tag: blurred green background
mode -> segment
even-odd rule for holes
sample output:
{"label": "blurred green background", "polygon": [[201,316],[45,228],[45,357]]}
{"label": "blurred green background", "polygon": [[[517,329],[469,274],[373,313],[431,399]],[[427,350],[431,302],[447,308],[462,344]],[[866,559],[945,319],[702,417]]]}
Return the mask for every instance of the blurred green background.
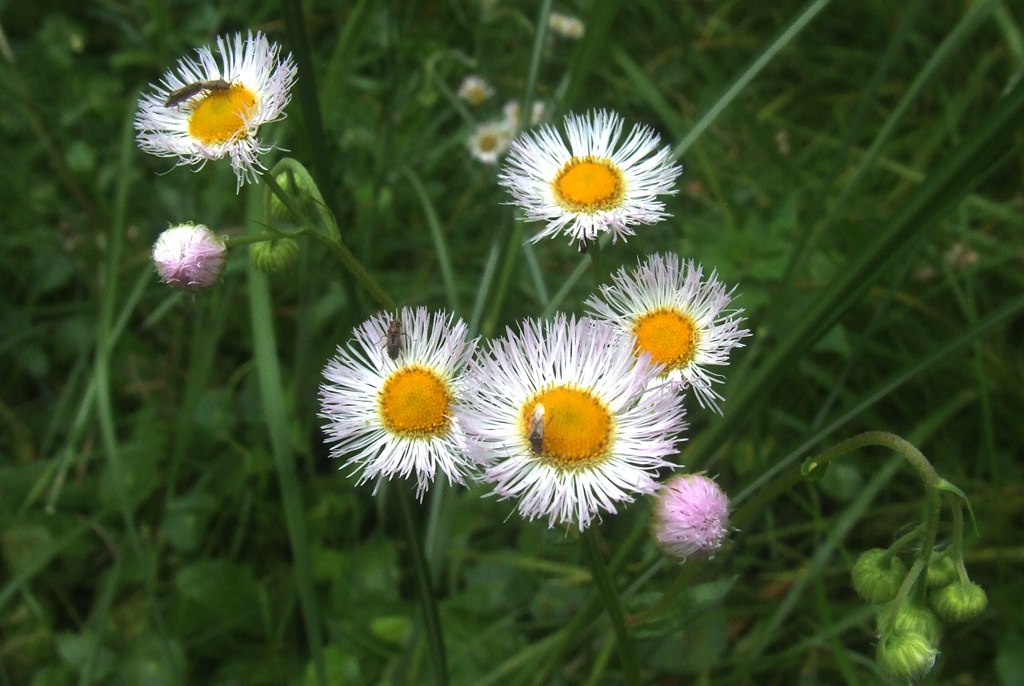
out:
{"label": "blurred green background", "polygon": [[[492,168],[471,159],[465,140],[476,123],[501,117],[501,105],[525,94],[541,2],[303,1],[304,23],[295,24],[292,2],[45,1],[0,3],[0,130],[3,136],[0,328],[0,684],[316,684],[318,661],[331,684],[430,683],[431,673],[408,554],[387,487],[375,497],[325,456],[316,395],[323,364],[374,309],[321,247],[304,242],[299,264],[270,278],[250,273],[245,249],[233,250],[220,285],[193,298],[160,284],[148,257],[153,241],[167,225],[192,220],[229,236],[262,229],[263,185],[236,190],[225,161],[193,172],[137,150],[131,123],[139,94],[183,55],[223,34],[258,29],[293,52],[304,35],[310,51],[286,118],[260,132],[314,171],[348,245],[399,303],[452,309],[486,337],[523,317],[576,311],[596,285],[586,258],[560,239],[523,247],[533,228],[517,222]],[[981,535],[968,537],[967,568],[990,596],[984,616],[946,631],[929,684],[1024,684],[1022,460],[1024,445],[1024,196],[1022,192],[1024,5],[989,1],[746,2],[705,0],[594,2],[554,3],[585,21],[585,38],[542,40],[536,91],[553,122],[567,112],[606,107],[657,130],[686,168],[669,219],[603,251],[609,269],[661,250],[696,259],[736,289],[754,335],[726,372],[724,417],[690,406],[691,432],[678,460],[691,469],[708,469],[746,510],[731,543],[711,562],[681,566],[664,561],[645,536],[650,503],[638,502],[601,526],[648,684],[869,684],[883,681],[874,663],[874,614],[849,589],[849,565],[864,549],[886,546],[921,513],[921,484],[878,449],[843,459],[817,484],[792,478],[802,458],[863,430],[892,431],[912,441],[971,498]],[[485,490],[438,487],[421,507],[454,684],[621,684],[613,636],[602,613],[588,610],[591,579],[573,536],[510,516],[514,504],[480,497]],[[496,95],[478,107],[453,96],[470,72],[490,80]],[[288,521],[281,484],[303,503]],[[302,108],[316,94],[324,129]]]}

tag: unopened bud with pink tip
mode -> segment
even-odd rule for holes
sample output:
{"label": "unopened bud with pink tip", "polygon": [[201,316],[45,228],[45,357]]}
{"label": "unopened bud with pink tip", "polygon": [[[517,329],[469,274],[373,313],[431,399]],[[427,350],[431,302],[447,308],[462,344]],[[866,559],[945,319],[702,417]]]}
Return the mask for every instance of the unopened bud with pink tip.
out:
{"label": "unopened bud with pink tip", "polygon": [[689,474],[670,479],[657,494],[652,515],[652,531],[656,542],[667,554],[685,560],[704,559],[712,556],[721,545],[727,534],[729,499],[714,480],[699,474]]}
{"label": "unopened bud with pink tip", "polygon": [[205,289],[217,281],[223,269],[226,249],[224,241],[216,236],[205,225],[189,223],[167,229],[159,237],[153,248],[152,256],[158,271],[164,282],[183,289],[196,291]]}

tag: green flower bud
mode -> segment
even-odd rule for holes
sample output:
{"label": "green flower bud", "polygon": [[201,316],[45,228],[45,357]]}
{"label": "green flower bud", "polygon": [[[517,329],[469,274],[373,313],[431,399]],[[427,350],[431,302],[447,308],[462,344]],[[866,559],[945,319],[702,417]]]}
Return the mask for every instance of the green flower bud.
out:
{"label": "green flower bud", "polygon": [[290,267],[297,259],[299,252],[299,246],[294,239],[285,237],[251,244],[249,248],[250,258],[257,269],[265,273],[273,273]]}
{"label": "green flower bud", "polygon": [[985,592],[979,585],[972,582],[958,581],[932,592],[930,598],[932,606],[939,617],[948,622],[962,622],[978,616],[987,607],[987,597]]}
{"label": "green flower bud", "polygon": [[882,549],[872,549],[862,554],[858,559],[851,572],[853,589],[866,601],[872,603],[880,603],[890,601],[895,597],[907,571],[903,562],[895,556],[889,556],[886,560],[887,552]]}
{"label": "green flower bud", "polygon": [[933,667],[938,651],[922,634],[904,629],[892,631],[882,637],[877,647],[876,660],[883,672],[896,679],[905,679],[916,680],[926,675]]}
{"label": "green flower bud", "polygon": [[[283,169],[275,175],[274,179],[281,188],[295,203],[302,212],[315,221],[316,216],[317,204],[320,200],[320,193],[312,179],[308,174],[291,169]],[[270,219],[275,222],[294,223],[299,221],[277,196],[272,191],[269,195],[269,207]]]}
{"label": "green flower bud", "polygon": [[941,552],[933,551],[928,562],[926,573],[926,583],[929,588],[938,588],[946,586],[956,580],[957,576],[957,572],[953,560],[945,551]]}
{"label": "green flower bud", "polygon": [[894,617],[892,613],[893,608],[891,603],[885,606],[878,616],[878,627],[880,635],[893,631],[905,630],[920,634],[933,646],[938,645],[941,637],[942,626],[937,616],[930,610],[922,606],[908,602],[903,602]]}

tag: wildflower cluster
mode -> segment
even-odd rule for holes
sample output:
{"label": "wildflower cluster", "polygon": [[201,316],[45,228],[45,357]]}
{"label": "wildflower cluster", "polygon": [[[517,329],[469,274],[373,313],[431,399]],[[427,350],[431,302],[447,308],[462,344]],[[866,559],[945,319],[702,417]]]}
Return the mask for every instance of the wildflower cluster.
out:
{"label": "wildflower cluster", "polygon": [[[739,311],[728,309],[734,293],[712,272],[672,254],[654,254],[631,269],[622,269],[586,301],[590,316],[560,314],[547,321],[528,319],[486,344],[466,340],[466,324],[436,313],[429,328],[427,311],[407,309],[373,317],[356,330],[355,340],[328,364],[321,390],[321,412],[334,456],[344,457],[360,480],[415,476],[420,497],[439,470],[452,482],[482,481],[503,499],[515,499],[521,516],[584,530],[603,513],[613,513],[639,495],[658,493],[660,471],[678,467],[672,459],[686,426],[683,398],[691,390],[700,405],[718,409],[719,394],[711,386],[722,378],[710,368],[727,364],[731,350],[747,336]],[[565,232],[583,246],[608,231],[615,238],[633,234],[633,226],[665,217],[658,195],[674,192],[674,181],[681,171],[650,129],[635,127],[620,145],[623,122],[619,115],[601,111],[565,118],[567,145],[550,126],[516,139],[500,180],[531,218],[549,222],[534,239]],[[655,533],[667,553],[685,559],[711,556],[727,531],[728,499],[709,478],[696,475],[669,483],[657,497]],[[483,102],[494,90],[475,76],[458,90],[470,102]],[[510,135],[520,124],[517,105],[507,104],[504,122],[488,135]],[[491,149],[485,161],[497,160]]]}
{"label": "wildflower cluster", "polygon": [[[635,325],[619,318],[558,315],[548,322],[529,319],[485,347],[466,339],[466,324],[447,315],[405,308],[396,313],[376,315],[356,329],[354,342],[341,349],[324,371],[326,381],[321,387],[321,414],[334,456],[345,456],[361,482],[382,477],[415,476],[421,497],[438,470],[456,484],[470,478],[491,484],[497,496],[516,499],[521,516],[584,529],[602,512],[615,513],[621,504],[658,491],[659,470],[676,466],[671,460],[686,425],[682,397],[698,374],[672,376],[635,332]],[[684,282],[675,297],[676,315],[690,323],[677,345],[688,350],[697,344],[719,346],[709,353],[721,363],[746,332],[730,338],[712,335],[717,321],[692,314],[691,301],[702,289],[723,290],[718,282]],[[679,556],[713,552],[724,536],[726,500],[719,490],[707,523],[687,524],[674,515],[658,526],[668,535],[688,539],[678,528],[689,525],[703,537]],[[655,255],[640,265],[637,274],[680,263],[675,255]],[[643,280],[622,272],[617,285],[642,301]],[[705,358],[693,354],[680,368],[702,365]],[[672,346],[669,332],[655,337],[662,349]],[[671,306],[657,302],[658,312],[668,312]],[[704,508],[699,499],[683,506]]]}
{"label": "wildflower cluster", "polygon": [[[451,483],[487,482],[501,498],[514,498],[523,517],[585,529],[603,512],[612,513],[638,495],[657,493],[660,470],[676,467],[672,459],[686,426],[683,394],[692,389],[700,405],[716,407],[721,396],[710,387],[720,378],[709,368],[727,364],[730,351],[747,335],[738,312],[727,309],[733,292],[696,264],[670,254],[650,256],[633,270],[622,269],[587,301],[591,317],[560,315],[549,321],[527,320],[486,347],[469,338],[466,324],[452,315],[407,308],[369,318],[324,369],[320,412],[333,456],[343,458],[363,482],[395,477],[414,478],[420,498],[439,473]],[[620,143],[623,119],[605,111],[565,117],[565,140],[550,126],[511,140],[522,125],[539,123],[545,108],[538,102],[525,122],[517,102],[508,102],[501,119],[481,126],[470,145],[474,157],[493,164],[511,144],[511,157],[499,178],[530,218],[548,223],[532,240],[564,233],[583,246],[609,231],[615,239],[633,234],[633,225],[658,221],[667,215],[657,195],[672,192],[681,169],[651,130],[637,125]],[[259,126],[282,116],[295,75],[295,65],[261,34],[218,39],[219,64],[208,47],[181,61],[141,103],[136,123],[142,149],[193,164],[229,155],[240,186],[264,169],[259,157],[269,149],[257,137]],[[203,226],[168,230],[154,249],[154,259],[165,281],[191,289],[206,288],[220,276],[225,245]],[[695,501],[664,508],[659,530],[670,553],[685,556],[710,554],[724,535],[726,501],[721,493],[706,514],[694,513],[710,501]],[[280,231],[250,247],[250,257],[260,271],[275,272],[294,263],[299,248],[291,236]],[[295,163],[275,179],[306,213],[324,208],[312,179]],[[480,77],[467,77],[457,93],[476,106],[491,98],[495,90]],[[581,24],[552,15],[552,28],[567,36],[582,33]],[[283,213],[271,200],[266,214],[272,220]],[[675,503],[689,491],[668,487]]]}

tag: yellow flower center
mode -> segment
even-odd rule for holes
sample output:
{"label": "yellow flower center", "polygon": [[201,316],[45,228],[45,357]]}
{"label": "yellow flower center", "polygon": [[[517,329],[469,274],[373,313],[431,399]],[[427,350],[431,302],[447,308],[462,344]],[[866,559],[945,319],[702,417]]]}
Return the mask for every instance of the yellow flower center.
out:
{"label": "yellow flower center", "polygon": [[621,171],[608,159],[588,155],[582,158],[574,157],[565,164],[552,183],[554,194],[558,202],[565,208],[578,213],[592,213],[614,209],[620,205],[623,199],[625,186]]}
{"label": "yellow flower center", "polygon": [[528,446],[531,420],[535,406],[541,403],[544,407],[543,448],[539,456],[546,464],[568,471],[588,468],[601,461],[606,457],[612,442],[613,419],[610,411],[604,403],[589,391],[570,385],[563,385],[549,388],[537,394],[524,405],[521,423],[524,441]]}
{"label": "yellow flower center", "polygon": [[648,353],[654,361],[663,365],[669,370],[687,367],[696,353],[699,335],[696,323],[691,317],[674,309],[660,308],[646,313],[637,319],[632,329],[636,339],[635,350],[638,354],[644,352]]}
{"label": "yellow flower center", "polygon": [[448,408],[452,400],[447,383],[432,370],[416,366],[407,366],[395,372],[387,379],[378,395],[379,411],[385,425],[391,431],[405,436],[422,438],[442,435],[448,431],[450,424]]}
{"label": "yellow flower center", "polygon": [[487,133],[480,135],[477,139],[477,143],[480,150],[484,152],[488,152],[496,150],[498,147],[498,136],[492,133]]}
{"label": "yellow flower center", "polygon": [[247,123],[256,106],[256,95],[242,84],[235,84],[224,90],[215,90],[208,93],[192,107],[189,118],[189,135],[207,145],[225,143],[243,136],[247,129]]}

